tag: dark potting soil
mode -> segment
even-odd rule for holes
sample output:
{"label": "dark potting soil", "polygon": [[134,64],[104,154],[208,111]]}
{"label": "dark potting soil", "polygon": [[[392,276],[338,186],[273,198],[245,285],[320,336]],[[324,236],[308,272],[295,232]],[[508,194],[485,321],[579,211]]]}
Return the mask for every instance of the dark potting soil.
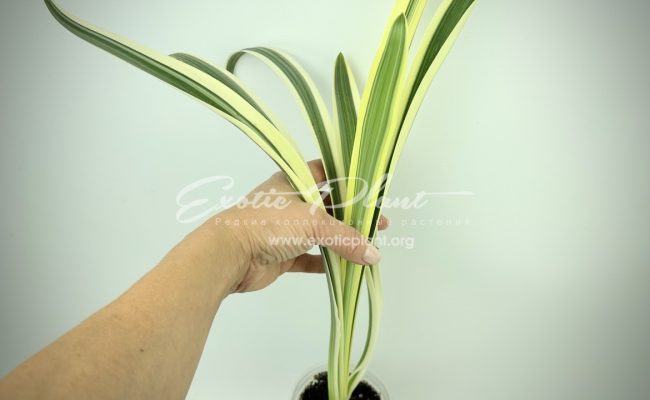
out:
{"label": "dark potting soil", "polygon": [[[305,389],[301,395],[299,400],[328,400],[328,393],[327,372],[321,372],[315,376],[311,383]],[[357,386],[349,400],[381,400],[379,393],[371,386],[364,381],[363,381]]]}

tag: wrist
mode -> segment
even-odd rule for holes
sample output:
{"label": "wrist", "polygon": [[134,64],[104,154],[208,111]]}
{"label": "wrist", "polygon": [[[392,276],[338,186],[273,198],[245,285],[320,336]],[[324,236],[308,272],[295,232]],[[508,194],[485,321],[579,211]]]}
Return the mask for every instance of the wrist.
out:
{"label": "wrist", "polygon": [[251,261],[252,256],[251,243],[243,227],[231,225],[232,218],[226,211],[207,220],[198,230],[203,232],[209,239],[210,246],[209,247],[211,261],[210,263],[219,280],[225,284],[224,292],[224,297],[236,291],[237,288],[245,276]]}

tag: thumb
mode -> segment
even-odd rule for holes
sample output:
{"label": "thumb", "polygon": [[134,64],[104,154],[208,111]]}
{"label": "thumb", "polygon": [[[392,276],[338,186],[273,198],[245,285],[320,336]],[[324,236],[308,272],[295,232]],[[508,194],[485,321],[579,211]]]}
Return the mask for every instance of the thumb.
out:
{"label": "thumb", "polygon": [[323,211],[319,211],[319,224],[314,226],[314,230],[312,239],[318,245],[327,247],[344,258],[354,263],[361,265],[374,265],[380,262],[381,255],[378,249],[367,240],[367,238],[354,228],[336,219]]}

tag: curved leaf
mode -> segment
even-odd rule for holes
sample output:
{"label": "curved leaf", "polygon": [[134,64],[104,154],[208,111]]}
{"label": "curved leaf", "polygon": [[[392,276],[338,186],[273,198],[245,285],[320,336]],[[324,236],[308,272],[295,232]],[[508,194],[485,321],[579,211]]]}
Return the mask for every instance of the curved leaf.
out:
{"label": "curved leaf", "polygon": [[341,182],[336,179],[344,175],[340,141],[333,131],[331,120],[323,99],[315,85],[304,69],[298,63],[289,56],[277,50],[261,47],[257,47],[242,50],[232,55],[227,62],[227,69],[233,73],[237,64],[244,55],[249,54],[261,60],[271,67],[287,84],[297,99],[306,119],[311,126],[322,155],[323,163],[328,180],[336,182],[331,193],[333,204],[339,204],[342,196]]}
{"label": "curved leaf", "polygon": [[236,92],[218,80],[199,70],[175,59],[155,52],[116,35],[102,30],[63,11],[50,0],[45,0],[46,5],[54,17],[67,29],[79,37],[156,77],[164,81],[207,105],[240,129],[269,155],[287,175],[292,184],[310,201],[319,201],[318,193],[313,192],[314,183],[306,163],[299,152],[271,122],[245,99]]}

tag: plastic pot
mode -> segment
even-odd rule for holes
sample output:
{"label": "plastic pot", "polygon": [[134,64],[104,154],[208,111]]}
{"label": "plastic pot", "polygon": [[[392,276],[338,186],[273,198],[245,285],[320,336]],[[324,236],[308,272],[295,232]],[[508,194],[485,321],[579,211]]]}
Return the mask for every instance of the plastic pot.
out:
{"label": "plastic pot", "polygon": [[[315,387],[319,388],[318,392],[326,394],[327,392],[327,386],[319,379],[319,375],[325,374],[327,368],[324,366],[312,369],[299,380],[291,400],[302,400],[303,393],[311,386],[312,394]],[[388,393],[386,389],[378,377],[371,372],[367,372],[362,382],[359,386],[362,388],[362,385],[365,384],[379,395],[379,400],[390,400]],[[364,394],[365,396],[359,398],[367,399],[371,398]],[[355,400],[354,393],[352,399]]]}

